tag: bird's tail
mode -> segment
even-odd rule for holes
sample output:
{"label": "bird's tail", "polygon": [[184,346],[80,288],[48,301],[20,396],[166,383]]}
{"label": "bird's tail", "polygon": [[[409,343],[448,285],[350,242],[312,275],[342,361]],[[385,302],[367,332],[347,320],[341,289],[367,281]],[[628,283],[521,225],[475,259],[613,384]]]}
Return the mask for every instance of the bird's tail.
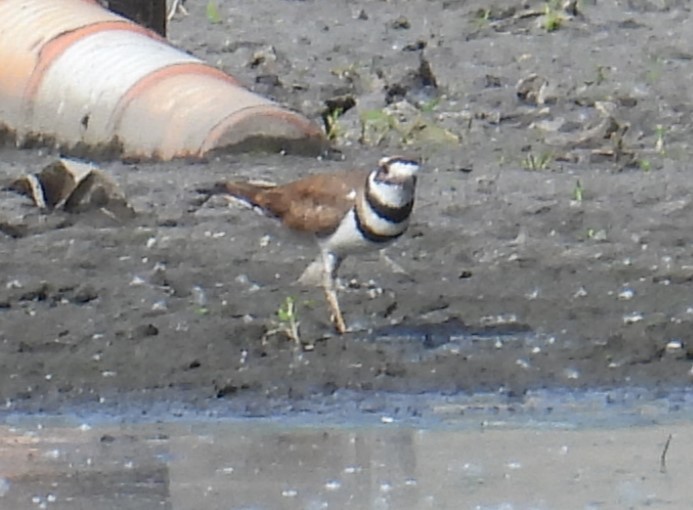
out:
{"label": "bird's tail", "polygon": [[275,187],[275,184],[264,182],[222,181],[216,183],[210,187],[196,190],[202,194],[207,195],[207,199],[214,195],[226,195],[241,201],[246,205],[252,207],[257,207],[261,205],[259,199],[262,192]]}

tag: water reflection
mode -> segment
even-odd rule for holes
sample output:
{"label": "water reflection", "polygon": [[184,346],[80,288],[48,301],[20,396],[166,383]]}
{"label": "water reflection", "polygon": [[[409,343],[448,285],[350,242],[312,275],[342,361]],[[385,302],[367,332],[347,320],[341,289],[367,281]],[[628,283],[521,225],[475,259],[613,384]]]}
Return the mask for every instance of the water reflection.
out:
{"label": "water reflection", "polygon": [[[57,509],[274,509],[490,509],[635,508],[664,505],[685,509],[693,496],[688,468],[693,449],[693,425],[683,424],[625,428],[572,430],[543,428],[455,430],[423,430],[393,426],[358,428],[289,427],[259,422],[227,422],[211,422],[91,427],[41,426],[0,427],[0,508],[11,510],[44,508]],[[660,455],[668,434],[673,434],[664,473],[660,471]]]}

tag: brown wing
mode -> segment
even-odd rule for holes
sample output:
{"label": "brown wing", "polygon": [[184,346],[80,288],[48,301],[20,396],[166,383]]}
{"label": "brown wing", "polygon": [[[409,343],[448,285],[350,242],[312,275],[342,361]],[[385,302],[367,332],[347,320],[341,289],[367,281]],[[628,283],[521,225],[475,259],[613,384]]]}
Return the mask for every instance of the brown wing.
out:
{"label": "brown wing", "polygon": [[263,192],[274,187],[269,184],[265,185],[261,185],[248,182],[236,181],[234,182],[223,182],[217,185],[215,192],[223,193],[227,193],[235,197],[247,202],[251,205],[256,206],[260,206],[257,202],[257,197]]}
{"label": "brown wing", "polygon": [[364,170],[355,170],[313,175],[282,185],[273,187],[259,186],[246,183],[227,183],[226,187],[229,193],[245,200],[278,218],[289,228],[318,235],[326,235],[335,230],[344,216],[353,205],[356,195],[363,190],[369,172]]}

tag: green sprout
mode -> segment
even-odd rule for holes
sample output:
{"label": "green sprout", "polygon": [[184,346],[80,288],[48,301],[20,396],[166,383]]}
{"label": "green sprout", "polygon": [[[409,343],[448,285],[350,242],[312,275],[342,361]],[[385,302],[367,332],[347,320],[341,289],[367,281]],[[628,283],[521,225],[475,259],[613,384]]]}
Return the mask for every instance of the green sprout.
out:
{"label": "green sprout", "polygon": [[607,240],[607,235],[606,230],[602,229],[588,228],[586,233],[586,237],[591,240],[596,241],[603,241]]}
{"label": "green sprout", "polygon": [[476,11],[472,17],[471,22],[475,28],[480,29],[488,25],[491,20],[491,9],[487,8],[481,8]]}
{"label": "green sprout", "polygon": [[664,148],[665,144],[664,139],[666,132],[666,128],[661,124],[657,124],[655,128],[656,140],[655,145],[655,149],[658,154],[664,154],[665,150]]}
{"label": "green sprout", "polygon": [[341,107],[337,107],[325,114],[324,118],[326,133],[327,136],[330,141],[334,141],[339,137],[340,131],[338,120],[344,112]]}
{"label": "green sprout", "polygon": [[491,12],[492,12],[490,8],[482,8],[476,11],[476,18],[481,21],[486,22],[488,22],[491,18]]}
{"label": "green sprout", "polygon": [[279,333],[283,333],[296,343],[297,345],[301,345],[299,329],[300,323],[298,319],[298,313],[294,298],[288,295],[276,311],[277,319],[273,322],[276,327],[267,331],[263,337],[263,344],[270,337]]}
{"label": "green sprout", "polygon": [[206,13],[208,21],[213,24],[218,24],[222,23],[222,19],[217,5],[214,0],[209,0],[206,7]]}
{"label": "green sprout", "polygon": [[564,18],[560,11],[560,0],[548,0],[544,8],[543,28],[548,32],[553,32],[560,29],[565,19]]}
{"label": "green sprout", "polygon": [[[459,136],[447,129],[439,125],[428,115],[424,112],[406,121],[400,121],[394,114],[384,110],[375,109],[361,112],[359,118],[361,131],[359,141],[362,145],[377,146],[387,139],[404,146],[417,143],[429,146],[455,144],[459,144]],[[435,108],[439,102],[435,100],[425,104],[424,108]]]}
{"label": "green sprout", "polygon": [[584,189],[580,180],[581,179],[577,179],[576,182],[573,192],[573,198],[575,202],[582,203],[584,196]]}
{"label": "green sprout", "polygon": [[553,156],[551,153],[545,152],[537,156],[530,152],[522,161],[522,167],[527,170],[532,171],[536,171],[545,170],[549,169],[551,164],[553,160]]}

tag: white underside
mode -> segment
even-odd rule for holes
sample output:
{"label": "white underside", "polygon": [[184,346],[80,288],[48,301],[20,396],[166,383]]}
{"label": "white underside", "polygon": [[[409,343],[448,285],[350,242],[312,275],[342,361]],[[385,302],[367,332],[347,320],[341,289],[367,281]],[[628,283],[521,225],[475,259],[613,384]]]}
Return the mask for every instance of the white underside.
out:
{"label": "white underside", "polygon": [[[341,257],[351,254],[363,253],[380,249],[389,243],[374,243],[364,238],[357,227],[353,208],[344,218],[335,232],[327,238],[318,240],[321,250],[331,252]],[[368,210],[367,217],[362,220],[375,232],[381,235],[394,235],[400,232],[406,227],[405,223],[395,225],[376,216]]]}

